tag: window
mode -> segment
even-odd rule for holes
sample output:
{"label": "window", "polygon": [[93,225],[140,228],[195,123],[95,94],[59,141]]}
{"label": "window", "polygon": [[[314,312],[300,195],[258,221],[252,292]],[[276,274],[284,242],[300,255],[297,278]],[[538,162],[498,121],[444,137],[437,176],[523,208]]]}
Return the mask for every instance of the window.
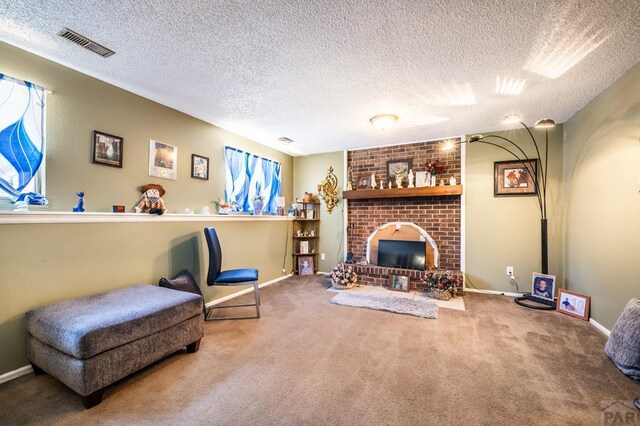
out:
{"label": "window", "polygon": [[281,164],[277,162],[253,155],[231,147],[225,147],[225,195],[226,201],[231,202],[235,201],[242,211],[249,212],[253,210],[253,200],[258,196],[262,197],[265,213],[277,213],[276,198],[280,195],[281,181]]}
{"label": "window", "polygon": [[8,199],[15,200],[21,193],[41,191],[41,172],[38,173],[44,162],[44,143],[45,93],[44,89],[31,83],[0,74],[0,199]]}

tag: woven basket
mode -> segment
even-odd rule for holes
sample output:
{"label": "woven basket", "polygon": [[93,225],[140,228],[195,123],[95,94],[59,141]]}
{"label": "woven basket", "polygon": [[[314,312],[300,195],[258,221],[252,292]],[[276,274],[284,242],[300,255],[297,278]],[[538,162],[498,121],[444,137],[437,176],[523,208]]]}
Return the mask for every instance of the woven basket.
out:
{"label": "woven basket", "polygon": [[443,290],[432,288],[428,288],[424,289],[426,295],[431,298],[441,300],[447,301],[451,299],[452,298],[452,294],[450,290]]}
{"label": "woven basket", "polygon": [[350,283],[346,285],[339,284],[332,281],[332,284],[334,288],[339,289],[349,289],[353,288],[356,284],[357,283]]}

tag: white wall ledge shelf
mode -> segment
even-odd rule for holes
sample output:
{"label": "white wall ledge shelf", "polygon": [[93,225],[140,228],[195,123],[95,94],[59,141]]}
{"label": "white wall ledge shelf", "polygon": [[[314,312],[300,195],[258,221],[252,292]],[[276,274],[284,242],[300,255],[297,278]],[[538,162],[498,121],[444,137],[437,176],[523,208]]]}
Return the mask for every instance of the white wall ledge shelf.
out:
{"label": "white wall ledge shelf", "polygon": [[128,213],[87,212],[81,213],[39,211],[17,212],[0,212],[0,224],[33,224],[66,223],[153,223],[176,222],[236,222],[259,221],[290,221],[294,219],[286,216],[264,215],[257,216],[251,215],[218,215],[188,214],[165,214],[160,216],[148,214]]}

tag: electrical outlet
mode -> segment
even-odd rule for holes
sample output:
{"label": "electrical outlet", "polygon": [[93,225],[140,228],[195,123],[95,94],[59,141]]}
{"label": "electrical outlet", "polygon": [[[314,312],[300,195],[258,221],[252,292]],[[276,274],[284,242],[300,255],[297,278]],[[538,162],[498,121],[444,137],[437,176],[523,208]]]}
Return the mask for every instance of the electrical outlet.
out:
{"label": "electrical outlet", "polygon": [[514,271],[512,266],[507,266],[506,269],[506,275],[510,277],[513,277],[514,275]]}
{"label": "electrical outlet", "polygon": [[320,259],[323,260],[325,260],[326,256],[325,257],[325,253],[321,253],[320,255]]}

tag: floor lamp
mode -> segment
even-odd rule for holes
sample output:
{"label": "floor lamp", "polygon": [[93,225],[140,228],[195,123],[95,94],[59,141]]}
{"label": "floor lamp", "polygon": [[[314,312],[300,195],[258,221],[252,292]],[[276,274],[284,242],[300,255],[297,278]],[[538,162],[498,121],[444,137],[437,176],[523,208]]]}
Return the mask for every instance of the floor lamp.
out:
{"label": "floor lamp", "polygon": [[[544,159],[541,153],[541,146],[539,146],[529,127],[522,121],[507,117],[507,121],[520,123],[526,130],[532,142],[541,165],[539,174],[531,173],[539,206],[541,222],[541,268],[543,274],[548,274],[548,241],[547,218],[547,183],[548,161],[548,129],[553,128],[555,124],[554,120],[548,118],[539,120],[534,124],[534,128],[545,130],[544,154]],[[509,139],[499,135],[486,135],[476,134],[471,136],[465,141],[457,142],[470,144],[479,143],[494,146],[507,152],[517,160],[521,162],[523,167],[527,170],[526,162],[532,160],[519,145]],[[492,141],[492,139],[506,141],[509,145],[505,146]]]}

